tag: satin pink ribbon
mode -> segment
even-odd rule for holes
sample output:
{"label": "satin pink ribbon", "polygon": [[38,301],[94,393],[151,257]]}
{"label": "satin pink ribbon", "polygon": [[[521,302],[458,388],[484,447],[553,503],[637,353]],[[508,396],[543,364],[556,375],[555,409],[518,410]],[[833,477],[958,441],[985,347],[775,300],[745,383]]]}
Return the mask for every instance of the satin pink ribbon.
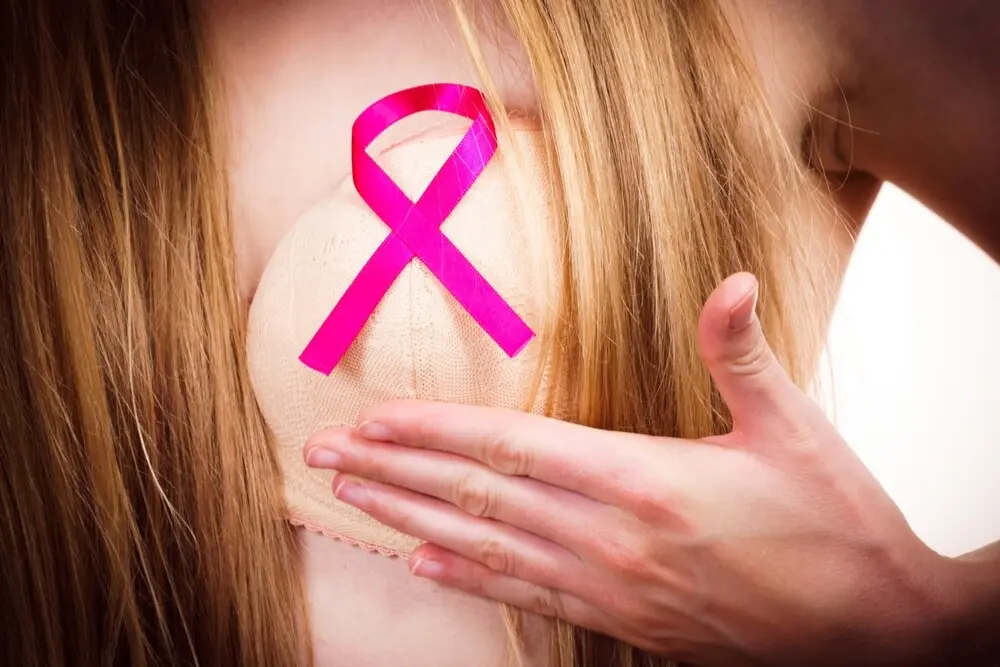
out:
{"label": "satin pink ribbon", "polygon": [[[358,117],[352,129],[352,156],[353,180],[359,194],[391,230],[388,236],[364,266],[299,357],[306,366],[328,375],[338,364],[396,278],[410,261],[418,257],[510,357],[517,355],[535,334],[466,258],[439,229],[488,164],[497,147],[495,127],[481,91],[457,84],[432,84],[399,91],[373,104]],[[416,203],[412,202],[365,151],[383,131],[406,116],[429,110],[449,112],[472,119],[473,124]]]}

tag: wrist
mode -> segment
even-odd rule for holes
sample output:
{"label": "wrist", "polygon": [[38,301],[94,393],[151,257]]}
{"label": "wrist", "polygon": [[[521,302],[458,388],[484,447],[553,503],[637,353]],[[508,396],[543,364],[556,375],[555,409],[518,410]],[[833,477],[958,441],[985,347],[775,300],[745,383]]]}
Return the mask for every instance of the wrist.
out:
{"label": "wrist", "polygon": [[957,667],[994,667],[1000,664],[1000,542],[981,550],[955,559],[939,556],[933,575],[935,611],[925,624],[924,631],[934,642],[935,664]]}
{"label": "wrist", "polygon": [[1000,542],[991,551],[985,550],[957,558],[944,557],[920,543],[918,547],[910,543],[905,559],[900,552],[893,579],[896,583],[886,606],[873,605],[868,609],[876,614],[868,616],[874,636],[870,635],[871,651],[862,653],[861,663],[877,667],[1000,667]]}

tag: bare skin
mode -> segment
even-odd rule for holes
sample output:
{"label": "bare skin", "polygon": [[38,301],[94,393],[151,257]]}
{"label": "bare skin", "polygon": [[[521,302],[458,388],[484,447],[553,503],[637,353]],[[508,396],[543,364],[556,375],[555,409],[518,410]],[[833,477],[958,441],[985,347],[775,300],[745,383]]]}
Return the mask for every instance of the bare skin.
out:
{"label": "bare skin", "polygon": [[987,560],[951,559],[936,554],[918,539],[894,504],[811,399],[795,386],[773,357],[754,313],[755,278],[745,273],[728,278],[707,301],[699,326],[700,351],[735,420],[731,433],[695,441],[603,431],[523,413],[429,401],[396,401],[366,409],[357,428],[331,429],[316,435],[305,449],[312,466],[338,469],[333,493],[378,520],[427,541],[413,553],[411,571],[417,576],[616,636],[652,652],[706,667],[787,667],[996,665],[996,573]]}
{"label": "bare skin", "polygon": [[[1000,68],[1000,53],[988,37],[998,34],[1000,11],[985,1],[964,0],[945,6],[933,0],[843,0],[752,0],[738,10],[748,26],[748,46],[759,63],[767,92],[790,146],[801,147],[810,117],[826,113],[841,122],[823,123],[812,147],[841,186],[831,197],[849,219],[860,225],[883,179],[897,181],[994,254],[1000,253],[1000,236],[988,180],[1000,170],[1000,130],[989,121],[988,110],[1000,108],[1000,86],[979,83]],[[276,244],[306,209],[348,174],[350,123],[367,104],[389,92],[429,81],[476,82],[445,2],[394,0],[276,3],[263,0],[208,0],[228,94],[228,111],[233,127],[231,170],[238,224],[241,279],[249,299]],[[494,604],[411,576],[402,562],[375,556],[315,534],[303,533],[304,575],[310,603],[317,665],[504,665],[505,635]],[[497,69],[502,94],[508,103],[530,111],[535,106],[523,61],[508,34],[503,45],[484,44]],[[851,248],[850,236],[827,219],[826,236],[845,263]]]}
{"label": "bare skin", "polygon": [[[752,314],[753,279],[745,274],[727,279],[704,307],[700,331],[702,355],[736,419],[733,433],[696,443],[666,438],[640,439],[497,410],[421,402],[402,402],[370,408],[358,428],[319,433],[305,453],[319,465],[338,456],[336,494],[379,519],[429,541],[414,554],[413,574],[456,588],[601,630],[661,653],[704,665],[994,665],[1000,663],[1000,542],[960,558],[941,558],[916,539],[896,508],[814,404],[790,383],[773,357]],[[843,95],[815,148],[826,164],[855,184],[887,178],[899,183],[998,259],[1000,232],[996,214],[1000,137],[991,112],[1000,107],[999,6],[986,2],[770,2],[797,14],[798,25],[827,40]],[[586,515],[588,536],[565,529]],[[766,16],[749,11],[751,22]]]}
{"label": "bare skin", "polygon": [[996,180],[1000,170],[1000,124],[996,121],[1000,99],[1000,6],[988,0],[961,0],[945,3],[928,0],[849,0],[845,2],[819,3],[808,0],[807,4],[821,4],[848,58],[843,81],[846,104],[840,118],[858,129],[839,136],[841,154],[849,156],[856,169],[901,186],[983,248],[995,260],[1000,260],[1000,199]]}

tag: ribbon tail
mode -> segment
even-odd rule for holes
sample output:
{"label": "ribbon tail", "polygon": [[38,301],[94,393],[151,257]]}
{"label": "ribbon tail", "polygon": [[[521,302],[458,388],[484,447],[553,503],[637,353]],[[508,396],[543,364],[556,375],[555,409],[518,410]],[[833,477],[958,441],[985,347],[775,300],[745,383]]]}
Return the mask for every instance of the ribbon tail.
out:
{"label": "ribbon tail", "polygon": [[329,375],[346,353],[395,280],[413,257],[412,251],[396,236],[391,234],[369,259],[315,334],[300,356],[300,361],[308,367],[325,375]]}
{"label": "ribbon tail", "polygon": [[410,217],[411,223],[401,228],[399,234],[410,249],[501,348],[510,357],[516,356],[533,337],[534,333],[513,309],[451,241],[437,230],[430,231],[431,225],[425,216],[419,213]]}
{"label": "ribbon tail", "polygon": [[[514,358],[534,337],[534,332],[493,287],[488,281],[476,272],[474,267],[456,248],[454,252],[458,256],[448,260],[441,273],[435,272],[441,282],[465,308],[476,321],[510,358]],[[476,276],[471,276],[469,272],[475,272]]]}

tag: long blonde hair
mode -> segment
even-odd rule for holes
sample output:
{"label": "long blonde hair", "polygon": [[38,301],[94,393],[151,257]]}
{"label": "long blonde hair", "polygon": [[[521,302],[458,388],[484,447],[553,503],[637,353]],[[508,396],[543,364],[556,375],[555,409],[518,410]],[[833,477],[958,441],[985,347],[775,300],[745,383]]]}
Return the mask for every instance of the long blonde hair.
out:
{"label": "long blonde hair", "polygon": [[267,433],[256,407],[243,358],[245,313],[237,298],[232,234],[212,113],[215,96],[197,17],[185,2],[79,0],[75,2],[4,0],[0,6],[0,184],[0,270],[2,277],[0,369],[0,555],[0,664],[25,666],[118,665],[292,666],[303,663],[303,613],[291,528],[281,521],[280,479]]}
{"label": "long blonde hair", "polygon": [[[294,665],[308,659],[308,635],[291,528],[281,521],[281,484],[267,432],[252,397],[244,357],[245,306],[237,298],[233,245],[214,110],[217,95],[194,2],[7,0],[0,7],[0,184],[2,301],[0,305],[0,424],[0,551],[5,559],[0,591],[0,662],[15,665],[119,664]],[[570,400],[578,422],[609,428],[690,437],[722,432],[730,426],[727,412],[697,354],[695,330],[700,307],[718,282],[733,271],[752,270],[761,281],[760,315],[769,340],[792,376],[804,382],[815,363],[821,332],[815,329],[816,273],[783,204],[806,191],[806,181],[779,135],[723,10],[715,0],[501,0],[501,6],[529,56],[539,96],[557,214],[551,222],[562,274],[544,344],[560,383],[552,401]],[[664,664],[635,648],[561,624],[553,650],[560,666]],[[475,24],[455,0],[475,54]]]}
{"label": "long blonde hair", "polygon": [[[760,281],[759,317],[778,359],[800,385],[807,386],[818,361],[829,292],[820,287],[830,278],[806,220],[790,220],[791,203],[820,200],[796,153],[787,146],[769,110],[754,67],[719,0],[499,0],[504,16],[526,51],[537,90],[555,214],[549,222],[562,288],[551,295],[543,356],[557,384],[550,389],[549,408],[574,421],[601,428],[691,439],[729,432],[732,420],[697,351],[697,322],[706,299],[725,277],[742,270],[754,273]],[[558,667],[664,665],[672,663],[606,637],[558,623],[551,658]],[[496,113],[501,134],[510,128],[475,35],[496,18],[476,14],[473,0],[454,0],[457,17]],[[516,640],[519,616],[509,608],[505,616]]]}

